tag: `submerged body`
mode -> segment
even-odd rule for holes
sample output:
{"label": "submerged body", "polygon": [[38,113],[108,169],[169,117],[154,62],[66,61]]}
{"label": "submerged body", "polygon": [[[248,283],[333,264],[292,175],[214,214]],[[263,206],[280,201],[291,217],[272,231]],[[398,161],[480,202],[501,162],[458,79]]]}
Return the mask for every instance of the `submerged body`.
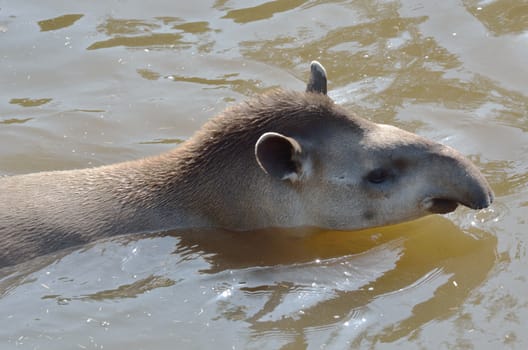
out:
{"label": "submerged body", "polygon": [[212,119],[189,140],[176,149],[155,157],[89,169],[38,173],[0,178],[0,266],[10,265],[69,246],[80,244],[111,235],[195,227],[215,227],[236,230],[249,230],[270,227],[290,227],[309,226],[332,229],[349,230],[394,223],[417,218],[432,213],[452,212],[459,203],[475,209],[487,207],[493,200],[492,190],[476,167],[459,153],[450,148],[391,126],[373,123],[353,115],[336,105],[326,94],[326,73],[321,65],[314,61],[306,93],[278,90],[259,96]]}

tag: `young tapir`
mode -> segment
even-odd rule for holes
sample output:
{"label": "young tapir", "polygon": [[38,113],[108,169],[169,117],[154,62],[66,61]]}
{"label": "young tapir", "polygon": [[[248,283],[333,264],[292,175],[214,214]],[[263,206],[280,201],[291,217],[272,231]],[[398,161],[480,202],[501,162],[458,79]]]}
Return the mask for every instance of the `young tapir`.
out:
{"label": "young tapir", "polygon": [[47,172],[0,178],[0,266],[13,264],[65,247],[84,243],[112,235],[182,228],[222,228],[232,230],[248,230],[271,227],[300,227],[305,226],[342,230],[351,230],[400,222],[433,213],[450,213],[460,204],[475,209],[485,208],[492,202],[493,194],[486,180],[472,163],[453,149],[392,126],[377,124],[355,116],[336,105],[327,95],[326,71],[315,60],[311,65],[311,74],[306,92],[272,91],[230,109],[208,122],[192,137],[179,147],[159,156],[89,169]]}

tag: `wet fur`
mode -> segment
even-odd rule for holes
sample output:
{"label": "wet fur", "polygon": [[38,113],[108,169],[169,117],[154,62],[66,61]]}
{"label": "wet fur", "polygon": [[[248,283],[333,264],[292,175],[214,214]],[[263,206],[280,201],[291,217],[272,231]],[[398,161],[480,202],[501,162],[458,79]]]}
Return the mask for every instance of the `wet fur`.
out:
{"label": "wet fur", "polygon": [[[222,228],[234,230],[249,230],[270,227],[297,227],[308,226],[336,229],[355,229],[404,221],[434,212],[436,198],[439,204],[462,203],[476,209],[489,205],[492,200],[491,190],[479,171],[461,155],[449,148],[396,128],[373,123],[350,114],[326,97],[326,72],[316,61],[312,66],[312,76],[307,93],[277,90],[258,96],[230,109],[206,123],[194,136],[174,150],[149,158],[94,168],[29,174],[0,179],[0,266],[11,265],[64,248],[119,234],[147,232],[184,228]],[[377,167],[388,167],[395,177],[380,185],[369,182],[369,174]],[[264,139],[272,141],[271,145],[283,147],[275,159],[273,149]],[[259,153],[271,156],[270,165],[258,157]],[[297,148],[291,160],[283,155]],[[275,174],[265,166],[275,166],[279,171]]]}
{"label": "wet fur", "polygon": [[[3,248],[0,252],[0,265],[10,265],[29,258],[70,246],[83,244],[104,237],[125,233],[171,229],[189,226],[219,226],[235,229],[247,226],[237,218],[244,206],[247,217],[245,221],[259,222],[257,215],[262,215],[261,207],[278,205],[261,201],[258,208],[248,196],[258,195],[259,185],[268,178],[256,165],[253,146],[263,132],[273,130],[290,135],[314,135],[321,131],[321,122],[327,125],[335,123],[336,128],[351,128],[348,114],[326,96],[320,94],[275,90],[231,108],[205,124],[195,136],[176,149],[160,155],[140,160],[87,169],[37,173],[0,179],[0,192],[4,198],[0,202],[0,238]],[[245,187],[254,188],[253,193],[238,190]],[[356,132],[361,131],[359,119]]]}

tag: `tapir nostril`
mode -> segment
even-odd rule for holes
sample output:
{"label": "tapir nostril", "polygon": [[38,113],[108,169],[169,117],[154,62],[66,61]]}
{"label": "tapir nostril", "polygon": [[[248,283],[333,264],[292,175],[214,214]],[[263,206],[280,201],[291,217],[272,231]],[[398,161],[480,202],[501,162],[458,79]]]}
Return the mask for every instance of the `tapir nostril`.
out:
{"label": "tapir nostril", "polygon": [[494,196],[492,191],[486,183],[473,190],[470,194],[467,195],[468,199],[470,199],[466,202],[462,200],[459,202],[463,205],[475,210],[486,208],[490,206],[494,199]]}
{"label": "tapir nostril", "polygon": [[483,209],[489,207],[492,203],[494,199],[493,193],[490,190],[487,194],[487,195],[483,200],[479,202],[474,205],[474,209]]}

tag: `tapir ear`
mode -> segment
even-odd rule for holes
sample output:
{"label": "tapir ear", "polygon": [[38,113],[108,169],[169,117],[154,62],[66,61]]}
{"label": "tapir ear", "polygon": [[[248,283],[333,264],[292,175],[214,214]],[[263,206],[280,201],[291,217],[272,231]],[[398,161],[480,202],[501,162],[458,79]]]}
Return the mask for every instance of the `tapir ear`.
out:
{"label": "tapir ear", "polygon": [[273,132],[265,132],[258,140],[255,145],[255,156],[260,167],[268,174],[276,178],[283,180],[289,180],[293,182],[297,181],[301,176],[303,161],[301,145],[295,139]]}
{"label": "tapir ear", "polygon": [[310,72],[310,78],[306,90],[308,92],[320,93],[326,95],[327,93],[327,77],[325,68],[317,61],[311,61]]}

